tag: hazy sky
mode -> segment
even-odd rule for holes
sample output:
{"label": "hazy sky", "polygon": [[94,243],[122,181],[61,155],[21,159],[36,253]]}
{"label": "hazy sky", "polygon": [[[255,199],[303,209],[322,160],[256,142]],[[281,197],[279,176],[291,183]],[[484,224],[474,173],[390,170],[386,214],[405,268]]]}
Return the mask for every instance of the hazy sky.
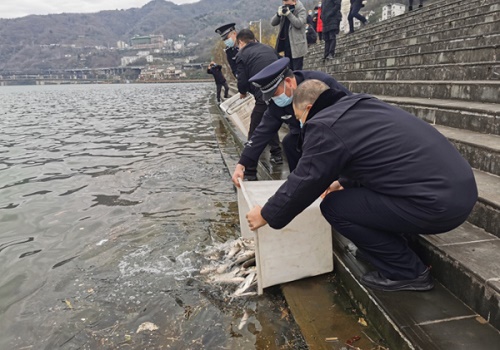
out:
{"label": "hazy sky", "polygon": [[[12,18],[21,17],[34,14],[41,15],[63,13],[98,12],[104,10],[129,9],[135,7],[141,7],[152,0],[0,0],[0,18]],[[197,2],[199,0],[170,0],[172,3],[181,4]]]}

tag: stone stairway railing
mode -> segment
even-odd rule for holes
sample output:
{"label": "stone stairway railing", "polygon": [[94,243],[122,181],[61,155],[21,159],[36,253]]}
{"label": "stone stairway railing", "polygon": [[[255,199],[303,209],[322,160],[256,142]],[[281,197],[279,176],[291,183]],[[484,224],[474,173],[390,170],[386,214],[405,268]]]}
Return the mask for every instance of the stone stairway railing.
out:
{"label": "stone stairway railing", "polygon": [[[352,34],[338,36],[335,59],[322,61],[324,47],[322,43],[313,46],[305,60],[305,69],[324,71],[332,75],[352,91],[369,93],[398,106],[431,123],[453,143],[474,169],[479,191],[479,199],[467,223],[451,232],[438,235],[423,236],[415,242],[415,248],[426,262],[432,265],[432,274],[443,285],[428,294],[409,293],[407,303],[416,300],[414,306],[407,307],[406,316],[397,311],[398,306],[382,293],[370,292],[358,284],[359,276],[367,267],[354,259],[349,250],[343,249],[348,242],[336,233],[336,255],[340,262],[337,266],[344,279],[347,288],[371,314],[389,320],[380,328],[400,348],[447,349],[495,349],[500,343],[500,227],[500,4],[497,0],[475,0],[467,2],[451,0],[444,0],[377,24],[370,24]],[[443,334],[449,331],[457,340],[446,345]],[[420,320],[423,310],[435,310],[436,315]],[[455,306],[445,305],[443,299],[456,300]],[[493,343],[484,340],[487,336],[499,342]]]}

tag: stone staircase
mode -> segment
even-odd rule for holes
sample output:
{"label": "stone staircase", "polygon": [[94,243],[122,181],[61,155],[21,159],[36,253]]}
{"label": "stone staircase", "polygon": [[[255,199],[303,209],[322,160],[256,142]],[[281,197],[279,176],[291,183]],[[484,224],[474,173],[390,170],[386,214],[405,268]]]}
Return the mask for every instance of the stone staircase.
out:
{"label": "stone staircase", "polygon": [[354,298],[369,320],[386,339],[391,349],[500,349],[500,88],[500,2],[496,0],[474,0],[467,2],[452,0],[443,0],[386,21],[369,25],[349,35],[341,34],[338,38],[335,58],[326,62],[322,60],[324,47],[322,43],[312,46],[305,60],[304,69],[324,71],[332,75],[352,91],[372,94],[385,101],[394,104],[431,123],[452,142],[474,169],[479,191],[479,199],[467,222],[451,232],[438,235],[422,236],[411,242],[427,264],[432,265],[432,274],[438,282],[434,291],[423,293],[408,292],[386,293],[367,290],[359,282],[359,277],[370,268],[356,260],[346,239],[334,232],[336,269],[345,287]]}

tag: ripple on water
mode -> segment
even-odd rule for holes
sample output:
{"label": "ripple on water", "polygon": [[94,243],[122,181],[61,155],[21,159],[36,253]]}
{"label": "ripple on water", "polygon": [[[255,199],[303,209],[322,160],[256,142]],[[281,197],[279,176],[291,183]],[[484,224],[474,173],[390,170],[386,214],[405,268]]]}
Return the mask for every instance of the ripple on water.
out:
{"label": "ripple on water", "polygon": [[[22,348],[36,344],[39,349],[72,348],[116,348],[120,344],[140,349],[143,344],[181,349],[187,344],[195,344],[193,348],[254,348],[261,328],[257,317],[252,323],[253,330],[236,328],[246,305],[219,300],[217,288],[199,282],[195,275],[202,261],[196,251],[218,240],[223,240],[235,235],[238,226],[234,191],[217,145],[207,102],[214,89],[213,84],[130,85],[0,87],[0,274],[0,329],[4,330],[0,339],[0,348]],[[273,324],[272,311],[276,304],[263,297],[260,308],[268,310],[266,323]],[[159,326],[159,331],[136,333],[138,326],[147,320]],[[259,313],[258,303],[252,302],[253,313]],[[282,311],[277,307],[275,320],[279,320]]]}

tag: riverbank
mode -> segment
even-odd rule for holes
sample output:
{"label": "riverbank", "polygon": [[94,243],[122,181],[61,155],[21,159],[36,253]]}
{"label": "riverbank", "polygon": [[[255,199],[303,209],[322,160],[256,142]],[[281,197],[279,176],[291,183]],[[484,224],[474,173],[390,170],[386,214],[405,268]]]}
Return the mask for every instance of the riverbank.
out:
{"label": "riverbank", "polygon": [[80,79],[70,80],[66,79],[64,80],[42,79],[22,79],[20,80],[0,80],[0,86],[21,86],[44,85],[88,85],[95,84],[99,85],[106,84],[154,84],[177,83],[202,83],[213,82],[213,79],[184,79],[180,80],[178,79],[172,80],[168,79],[156,80],[132,80],[134,81],[126,80],[86,80]]}

